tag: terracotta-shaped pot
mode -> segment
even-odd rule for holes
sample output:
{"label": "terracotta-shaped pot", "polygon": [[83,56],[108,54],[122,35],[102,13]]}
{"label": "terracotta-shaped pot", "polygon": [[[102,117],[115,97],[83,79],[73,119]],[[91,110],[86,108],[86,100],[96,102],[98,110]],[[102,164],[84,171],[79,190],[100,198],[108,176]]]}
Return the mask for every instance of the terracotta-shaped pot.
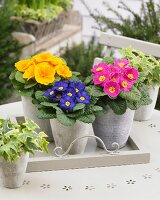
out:
{"label": "terracotta-shaped pot", "polygon": [[149,120],[152,116],[156,103],[158,95],[159,87],[157,86],[153,87],[151,86],[148,91],[151,99],[152,99],[152,103],[150,105],[142,106],[138,109],[135,112],[134,120],[137,121],[142,121]]}
{"label": "terracotta-shaped pot", "polygon": [[11,162],[7,161],[2,158],[0,161],[1,173],[2,179],[2,183],[4,187],[12,189],[18,188],[22,186],[24,181],[24,178],[27,166],[29,155],[29,153],[25,153],[27,154],[22,154],[22,156],[18,158],[18,160]]}
{"label": "terracotta-shaped pot", "polygon": [[[66,151],[73,140],[77,138],[78,137],[85,136],[90,134],[90,125],[79,121],[75,121],[77,122],[72,126],[65,126],[60,123],[57,119],[51,119],[50,122],[52,130],[54,140],[57,147],[62,147],[63,151]],[[80,154],[84,153],[88,139],[89,138],[83,138],[79,140],[72,146],[72,147],[69,153],[72,154]]]}
{"label": "terracotta-shaped pot", "polygon": [[41,130],[45,132],[48,136],[48,138],[45,138],[50,142],[54,141],[53,140],[52,129],[51,131],[50,121],[48,119],[42,120],[43,119],[38,119],[36,115],[37,111],[37,110],[36,106],[32,103],[32,101],[31,97],[28,97],[22,96],[22,101],[23,109],[25,117],[29,118],[35,122],[36,124],[40,126]]}
{"label": "terracotta-shaped pot", "polygon": [[[113,149],[115,148],[111,145],[114,143],[118,143],[120,148],[124,147],[126,144],[129,136],[133,121],[134,113],[135,112],[127,108],[127,111],[122,115],[116,115],[110,108],[107,113],[108,114],[97,116],[95,121],[93,123],[93,130],[95,135],[102,139],[102,140],[107,148],[108,149]],[[98,147],[103,148],[101,143],[99,142],[97,142]]]}

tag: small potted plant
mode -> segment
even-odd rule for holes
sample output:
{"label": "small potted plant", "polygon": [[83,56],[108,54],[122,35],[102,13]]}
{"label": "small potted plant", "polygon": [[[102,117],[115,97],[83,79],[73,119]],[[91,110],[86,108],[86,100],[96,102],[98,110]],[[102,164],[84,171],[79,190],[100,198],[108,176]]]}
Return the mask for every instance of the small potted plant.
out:
{"label": "small potted plant", "polygon": [[160,61],[154,57],[153,56],[144,54],[143,52],[137,51],[133,48],[129,47],[130,48],[125,48],[120,51],[123,57],[126,57],[130,62],[133,66],[135,66],[142,75],[140,79],[141,79],[141,83],[142,82],[148,87],[148,91],[151,99],[152,99],[152,103],[149,105],[143,105],[138,109],[137,109],[135,113],[134,120],[142,121],[145,120],[149,120],[151,117],[153,113],[155,106],[157,100],[160,83]]}
{"label": "small potted plant", "polygon": [[36,91],[42,90],[46,90],[47,88],[52,86],[56,79],[65,78],[69,78],[72,76],[72,72],[69,69],[65,62],[65,61],[58,57],[54,56],[50,53],[49,52],[45,52],[45,53],[38,54],[30,58],[25,60],[21,60],[16,63],[15,64],[15,68],[11,74],[10,79],[14,87],[22,97],[22,102],[25,116],[35,121],[48,136],[48,141],[53,141],[53,138],[49,120],[41,120],[37,118],[36,113],[36,108],[33,103],[36,103],[32,101],[32,97],[34,97]]}
{"label": "small potted plant", "polygon": [[[37,107],[38,105],[38,117],[42,119],[50,119],[51,126],[54,139],[56,146],[61,147],[65,152],[73,140],[79,137],[84,136],[90,135],[90,125],[95,119],[96,113],[102,110],[102,106],[96,106],[95,104],[98,99],[96,96],[95,98],[93,93],[91,96],[91,87],[86,87],[84,83],[76,79],[71,78],[70,80],[65,80],[65,79],[55,82],[52,87],[51,87],[46,90],[42,91],[37,91],[35,94],[36,102],[38,102]],[[89,138],[82,138],[75,143],[69,153],[72,154],[79,154],[84,152],[88,139]]]}
{"label": "small potted plant", "polygon": [[[98,97],[98,102],[97,100],[96,105],[103,107],[103,114],[98,114],[93,124],[93,128],[95,135],[101,138],[105,144],[108,149],[113,149],[112,143],[118,143],[120,148],[124,146],[127,142],[132,125],[134,115],[134,111],[143,104],[147,104],[152,103],[147,93],[145,85],[139,82],[140,74],[136,68],[132,67],[128,60],[126,59],[115,60],[109,57],[105,57],[98,65],[94,65],[92,69],[92,75],[86,79],[87,84],[92,84],[92,89],[91,93]],[[98,142],[99,147],[103,146]]]}
{"label": "small potted plant", "polygon": [[40,132],[38,133],[34,130],[40,127],[32,121],[28,119],[26,122],[22,123],[14,123],[9,120],[10,119],[3,120],[5,119],[0,119],[0,162],[2,178],[3,186],[9,188],[17,188],[22,186],[27,165],[29,156],[29,152],[30,153],[34,154],[35,151],[44,151],[48,153],[48,151],[47,147],[48,143],[45,138],[47,136],[44,132]]}

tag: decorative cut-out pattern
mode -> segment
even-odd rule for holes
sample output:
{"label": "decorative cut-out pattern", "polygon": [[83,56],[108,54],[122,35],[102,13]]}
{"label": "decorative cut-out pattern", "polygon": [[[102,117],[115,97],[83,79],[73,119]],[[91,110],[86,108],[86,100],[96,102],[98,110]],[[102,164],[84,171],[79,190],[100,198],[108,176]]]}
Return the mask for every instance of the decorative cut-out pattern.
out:
{"label": "decorative cut-out pattern", "polygon": [[70,186],[65,186],[61,189],[63,189],[67,191],[72,190],[72,187]]}
{"label": "decorative cut-out pattern", "polygon": [[23,185],[29,185],[30,183],[30,181],[24,180]]}
{"label": "decorative cut-out pattern", "polygon": [[129,180],[127,180],[126,183],[130,185],[132,185],[136,183],[136,181],[131,179]]}
{"label": "decorative cut-out pattern", "polygon": [[92,186],[87,186],[86,185],[85,190],[91,190],[89,191],[96,189]]}
{"label": "decorative cut-out pattern", "polygon": [[150,128],[155,128],[157,126],[154,124],[149,124],[148,126],[152,127]]}
{"label": "decorative cut-out pattern", "polygon": [[44,184],[40,186],[42,189],[49,189],[50,187],[50,185],[48,184]]}
{"label": "decorative cut-out pattern", "polygon": [[152,175],[150,174],[144,174],[143,177],[145,179],[151,179],[152,177]]}
{"label": "decorative cut-out pattern", "polygon": [[118,186],[113,183],[110,184],[107,184],[107,188],[111,188],[112,189]]}
{"label": "decorative cut-out pattern", "polygon": [[154,169],[158,172],[160,172],[160,168],[158,168]]}

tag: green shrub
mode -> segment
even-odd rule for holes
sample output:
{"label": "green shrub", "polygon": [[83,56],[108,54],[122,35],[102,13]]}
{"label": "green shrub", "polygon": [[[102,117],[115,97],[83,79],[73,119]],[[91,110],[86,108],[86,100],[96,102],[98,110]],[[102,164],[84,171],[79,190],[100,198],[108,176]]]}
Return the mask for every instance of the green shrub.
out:
{"label": "green shrub", "polygon": [[12,32],[16,30],[16,24],[12,21],[10,19],[11,11],[10,13],[7,1],[4,6],[1,8],[0,9],[0,34],[0,79],[0,86],[1,90],[0,95],[0,104],[2,104],[6,98],[10,97],[11,93],[12,95],[13,89],[11,83],[8,77],[12,70],[12,68],[14,64],[18,59],[21,51],[21,47],[17,41],[11,36]]}
{"label": "green shrub", "polygon": [[68,46],[65,50],[65,53],[64,53],[60,56],[63,57],[66,61],[68,65],[71,69],[72,71],[76,71],[81,73],[82,77],[81,77],[82,79],[90,75],[91,74],[91,70],[95,57],[103,57],[103,52],[102,54],[103,48],[104,47],[99,44],[96,44],[95,37],[94,37],[88,42],[90,43],[86,44],[83,42],[78,45],[74,45],[74,46],[70,48]]}

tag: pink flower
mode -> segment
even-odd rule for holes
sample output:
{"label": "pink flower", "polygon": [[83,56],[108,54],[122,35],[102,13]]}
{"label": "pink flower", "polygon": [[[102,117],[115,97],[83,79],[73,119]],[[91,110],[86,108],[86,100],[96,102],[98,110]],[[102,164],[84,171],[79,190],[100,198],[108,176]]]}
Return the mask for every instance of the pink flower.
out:
{"label": "pink flower", "polygon": [[114,65],[122,69],[122,68],[126,67],[129,63],[130,62],[126,59],[122,59],[120,60],[116,60],[114,61]]}
{"label": "pink flower", "polygon": [[109,80],[110,74],[105,72],[100,72],[94,75],[96,76],[93,77],[93,81],[95,85],[102,85],[102,87],[105,83],[105,82]]}
{"label": "pink flower", "polygon": [[108,81],[104,86],[104,92],[110,96],[111,97],[117,97],[120,92],[120,87],[118,83],[112,81]]}
{"label": "pink flower", "polygon": [[111,79],[113,82],[117,82],[118,83],[120,78],[120,74],[118,73],[114,73],[111,75]]}
{"label": "pink flower", "polygon": [[92,69],[91,70],[92,73],[96,74],[96,73],[104,71],[106,68],[107,70],[107,64],[102,62],[97,65],[94,65]]}
{"label": "pink flower", "polygon": [[126,68],[124,71],[124,78],[125,78],[129,81],[135,83],[138,77],[139,77],[139,73],[138,70],[132,67],[128,67],[130,68]]}
{"label": "pink flower", "polygon": [[125,92],[129,92],[131,90],[133,83],[134,82],[129,82],[129,81],[122,77],[120,80],[121,90]]}

